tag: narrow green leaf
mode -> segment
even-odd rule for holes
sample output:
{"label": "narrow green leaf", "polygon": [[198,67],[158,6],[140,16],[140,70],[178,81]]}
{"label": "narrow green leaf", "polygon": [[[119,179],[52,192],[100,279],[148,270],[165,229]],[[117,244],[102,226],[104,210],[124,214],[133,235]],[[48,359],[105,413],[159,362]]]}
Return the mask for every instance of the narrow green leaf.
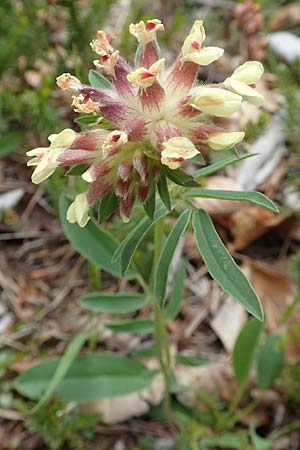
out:
{"label": "narrow green leaf", "polygon": [[66,175],[76,176],[80,176],[81,175],[86,171],[89,166],[88,164],[78,164],[70,168],[66,173]]}
{"label": "narrow green leaf", "polygon": [[182,261],[180,261],[176,274],[173,286],[171,293],[170,298],[166,307],[166,319],[171,320],[175,319],[179,312],[180,311],[181,303],[184,297],[184,283],[186,276],[186,272],[184,264]]}
{"label": "narrow green leaf", "polygon": [[90,84],[94,87],[106,89],[113,90],[113,86],[105,77],[95,70],[94,71],[93,69],[89,71],[89,75],[88,76]]}
{"label": "narrow green leaf", "polygon": [[44,393],[39,401],[35,407],[33,408],[32,413],[37,412],[51,397],[57,388],[64,378],[86,340],[88,339],[89,335],[85,333],[80,333],[74,338],[68,346],[64,354],[60,360],[56,368],[52,378],[49,383]]}
{"label": "narrow green leaf", "polygon": [[217,161],[209,165],[198,170],[193,173],[194,178],[196,178],[205,177],[214,173],[224,168],[229,165],[239,162],[243,160],[258,155],[254,153],[254,154],[250,153],[252,154],[247,154],[239,157],[233,156]]}
{"label": "narrow green leaf", "polygon": [[99,203],[98,216],[99,223],[102,223],[107,219],[116,211],[119,206],[119,198],[112,192],[108,192],[108,193],[104,195],[101,199]]}
{"label": "narrow green leaf", "polygon": [[195,187],[199,186],[199,183],[195,180],[193,176],[190,175],[179,169],[175,169],[175,170],[171,169],[166,166],[163,167],[163,172],[166,176],[168,178],[178,185],[185,187]]}
{"label": "narrow green leaf", "polygon": [[[118,246],[117,242],[105,231],[100,228],[91,220],[85,228],[81,228],[76,224],[69,223],[66,219],[67,210],[71,202],[65,195],[62,195],[59,203],[59,208],[60,218],[64,232],[66,236],[76,250],[88,260],[94,263],[108,272],[121,278],[121,274],[119,264],[111,261],[112,257]],[[129,279],[134,276],[132,269],[127,275]]]}
{"label": "narrow green leaf", "polygon": [[284,367],[284,352],[282,348],[282,339],[280,335],[272,335],[268,337],[258,353],[257,366],[257,384],[260,389],[268,389],[279,375]]}
{"label": "narrow green leaf", "polygon": [[154,294],[157,301],[161,304],[165,298],[168,276],[172,259],[175,251],[180,239],[183,235],[186,229],[190,219],[191,215],[191,211],[185,210],[180,216],[171,232],[166,240],[159,259],[154,277]]}
{"label": "narrow green leaf", "polygon": [[227,293],[233,297],[252,314],[259,320],[263,321],[263,311],[259,300],[251,285],[231,256],[218,235],[209,216],[205,211],[201,209],[194,213],[193,225],[197,244],[200,253],[210,274],[218,283],[223,289]]}
{"label": "narrow green leaf", "polygon": [[143,206],[146,213],[151,220],[153,220],[154,215],[155,211],[156,197],[156,182],[153,180],[151,180],[150,189],[149,195],[147,200],[144,202]]}
{"label": "narrow green leaf", "polygon": [[278,207],[267,197],[263,194],[259,192],[255,191],[240,191],[218,190],[204,189],[198,188],[193,189],[189,189],[184,195],[188,197],[207,198],[218,199],[238,201],[245,201],[265,208],[273,212],[278,212]]}
{"label": "narrow green leaf", "polygon": [[80,298],[78,301],[81,306],[91,311],[96,312],[121,313],[127,313],[135,311],[142,308],[147,302],[144,296],[140,294],[130,293],[103,294],[99,293],[90,293]]}
{"label": "narrow green leaf", "polygon": [[232,357],[233,361],[233,366],[236,376],[239,381],[244,383],[248,380],[251,369],[258,346],[261,333],[263,328],[263,324],[256,319],[251,317],[244,326],[240,332],[235,344]]}
{"label": "narrow green leaf", "polygon": [[[73,402],[80,403],[97,400],[103,398],[110,398],[127,394],[148,388],[157,372],[147,368],[135,360],[124,357],[111,354],[89,354],[78,356],[69,369],[64,378],[55,389],[55,394],[61,397],[67,402]],[[59,363],[59,359],[55,359],[40,363],[21,374],[14,385],[19,393],[29,398],[34,399],[40,398],[55,373]]]}
{"label": "narrow green leaf", "polygon": [[86,114],[88,115],[80,115],[80,116],[75,118],[74,121],[80,125],[84,125],[86,126],[90,125],[94,125],[101,122],[102,118],[103,120],[102,116],[98,115],[90,114]]}
{"label": "narrow green leaf", "polygon": [[234,449],[239,450],[248,448],[248,439],[245,433],[242,434],[225,432],[227,433],[222,434],[218,436],[212,436],[204,437],[201,441],[201,448],[205,449],[209,448],[216,449],[216,448],[229,450],[230,449]]}
{"label": "narrow green leaf", "polygon": [[0,157],[3,157],[8,155],[14,151],[21,143],[24,137],[24,133],[20,131],[11,131],[13,132],[6,133],[0,140]]}
{"label": "narrow green leaf", "polygon": [[208,359],[204,358],[192,358],[185,355],[179,352],[179,353],[176,354],[176,363],[187,366],[191,367],[195,367],[206,366],[212,363],[212,361]]}
{"label": "narrow green leaf", "polygon": [[110,329],[116,333],[128,333],[145,334],[152,333],[154,330],[154,322],[151,320],[140,320],[132,319],[134,320],[130,320],[121,322],[110,323],[106,323],[105,326],[106,327]]}
{"label": "narrow green leaf", "polygon": [[171,211],[171,201],[168,186],[166,177],[163,173],[159,178],[157,184],[159,194],[162,201],[168,210]]}
{"label": "narrow green leaf", "polygon": [[117,249],[113,257],[113,261],[120,259],[121,273],[125,274],[130,264],[134,254],[136,250],[145,236],[148,232],[158,220],[167,214],[166,209],[161,203],[156,210],[153,220],[149,219],[148,217],[144,218],[128,235],[121,243]]}

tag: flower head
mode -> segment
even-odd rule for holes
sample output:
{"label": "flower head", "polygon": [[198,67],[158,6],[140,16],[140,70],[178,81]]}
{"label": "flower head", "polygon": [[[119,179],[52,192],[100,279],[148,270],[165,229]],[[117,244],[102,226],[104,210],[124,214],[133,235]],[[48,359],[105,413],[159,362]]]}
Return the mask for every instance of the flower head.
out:
{"label": "flower head", "polygon": [[203,41],[204,41],[206,36],[202,21],[198,20],[199,21],[195,21],[190,33],[185,40],[182,49],[182,54],[181,61],[188,61],[192,62],[196,64],[205,66],[210,64],[220,58],[223,54],[224,50],[218,47],[206,47],[202,48]]}
{"label": "flower head", "polygon": [[82,194],[77,195],[74,202],[69,206],[67,213],[67,220],[71,223],[77,223],[81,227],[85,227],[88,222],[90,218],[88,214],[89,207],[86,194],[82,193]]}
{"label": "flower head", "polygon": [[29,157],[30,156],[34,157],[28,161],[27,166],[36,166],[33,172],[32,177],[32,183],[38,184],[45,180],[53,174],[55,170],[59,165],[58,158],[64,149],[71,145],[75,138],[77,134],[73,130],[69,129],[64,129],[61,133],[57,134],[53,134],[49,136],[50,146],[43,148],[38,148],[31,150],[26,153]]}
{"label": "flower head", "polygon": [[181,163],[187,159],[190,159],[197,155],[199,152],[194,145],[188,138],[184,137],[173,137],[163,143],[163,149],[161,154],[161,158],[162,164],[166,165],[172,169],[176,169],[180,167]]}
{"label": "flower head", "polygon": [[77,78],[70,74],[64,74],[56,79],[60,88],[73,91],[72,104],[75,112],[92,115],[87,130],[77,133],[71,130],[65,130],[58,135],[49,136],[50,147],[31,150],[28,155],[33,157],[27,164],[36,166],[32,178],[35,183],[39,183],[51,175],[58,166],[72,166],[85,163],[88,167],[81,176],[88,184],[87,191],[76,196],[68,211],[67,219],[84,227],[89,219],[89,210],[108,192],[114,192],[118,196],[122,218],[129,218],[135,201],[145,202],[163,171],[168,177],[168,168],[174,170],[184,167],[185,163],[199,154],[203,147],[219,150],[231,149],[243,139],[244,131],[227,132],[212,122],[211,116],[225,117],[237,112],[243,100],[258,103],[262,97],[256,90],[254,85],[263,72],[262,64],[255,61],[247,62],[235,70],[223,84],[196,86],[199,66],[210,64],[222,56],[224,49],[203,46],[206,35],[202,20],[196,20],[183,44],[178,56],[171,67],[165,69],[165,59],[161,57],[156,39],[158,31],[163,31],[164,27],[160,20],[154,19],[129,25],[130,32],[138,41],[136,68],[130,67],[111,43],[111,38],[103,31],[98,31],[96,39],[91,43],[91,47],[100,57],[93,63],[109,82],[102,79],[101,87],[83,85]]}
{"label": "flower head", "polygon": [[203,112],[212,115],[219,117],[224,117],[228,116],[232,114],[238,110],[241,104],[242,100],[241,96],[224,89],[218,88],[202,87],[198,87],[193,90],[192,100],[191,105]]}

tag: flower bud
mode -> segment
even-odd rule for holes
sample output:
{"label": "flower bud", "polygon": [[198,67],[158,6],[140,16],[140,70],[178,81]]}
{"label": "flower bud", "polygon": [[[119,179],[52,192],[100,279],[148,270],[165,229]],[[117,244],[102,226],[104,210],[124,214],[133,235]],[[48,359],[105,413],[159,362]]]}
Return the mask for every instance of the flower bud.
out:
{"label": "flower bud", "polygon": [[67,220],[71,223],[78,223],[78,224],[81,228],[86,226],[86,225],[90,219],[89,215],[88,214],[89,207],[87,197],[85,193],[81,193],[75,197],[75,201],[69,206],[67,213]]}
{"label": "flower bud", "polygon": [[161,160],[162,164],[166,165],[172,169],[176,169],[180,167],[180,163],[195,156],[199,153],[192,142],[188,138],[184,137],[174,137],[163,143],[163,150],[161,153]]}
{"label": "flower bud", "polygon": [[66,129],[58,134],[53,134],[48,137],[51,145],[47,148],[38,148],[28,151],[26,154],[34,157],[26,163],[29,166],[36,166],[36,167],[32,174],[32,181],[34,184],[38,184],[45,180],[54,173],[55,169],[59,166],[58,158],[65,148],[69,147],[73,142],[77,135],[77,133],[70,129]]}
{"label": "flower bud", "polygon": [[151,19],[153,20],[148,20],[145,24],[143,20],[136,24],[131,23],[129,27],[129,31],[133,36],[137,38],[138,42],[144,47],[145,47],[147,43],[154,41],[156,38],[156,31],[164,31],[164,27],[160,20],[156,19]]}
{"label": "flower bud", "polygon": [[206,142],[213,150],[226,150],[232,148],[244,139],[245,133],[243,132],[217,132],[219,133],[211,134],[209,137]]}
{"label": "flower bud", "polygon": [[155,82],[158,75],[160,73],[164,66],[165,59],[163,58],[162,58],[150,66],[148,70],[142,67],[139,68],[127,75],[127,79],[132,83],[136,84],[144,89],[145,89],[153,85],[154,81]]}
{"label": "flower bud", "polygon": [[78,92],[82,85],[79,79],[69,73],[63,73],[63,74],[57,77],[56,80],[57,86],[63,90],[66,90],[74,92]]}
{"label": "flower bud", "polygon": [[228,116],[232,114],[238,110],[242,101],[242,97],[236,94],[221,88],[205,87],[201,87],[193,89],[192,93],[193,97],[191,103],[191,105],[199,110],[204,113],[214,115],[218,117],[224,117]]}

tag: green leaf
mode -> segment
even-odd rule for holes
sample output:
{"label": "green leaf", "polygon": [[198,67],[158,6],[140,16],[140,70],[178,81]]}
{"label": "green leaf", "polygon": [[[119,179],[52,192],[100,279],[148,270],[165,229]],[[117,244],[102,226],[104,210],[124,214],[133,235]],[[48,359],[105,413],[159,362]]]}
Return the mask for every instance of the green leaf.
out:
{"label": "green leaf", "polygon": [[81,175],[88,169],[89,165],[90,164],[78,164],[69,169],[66,173],[66,175],[77,176]]}
{"label": "green leaf", "polygon": [[134,320],[130,320],[121,322],[110,323],[106,323],[105,326],[106,327],[117,333],[135,333],[139,334],[152,333],[154,329],[154,322],[151,320],[140,320],[132,319]]}
{"label": "green leaf", "polygon": [[162,201],[168,210],[171,211],[171,201],[169,192],[168,187],[167,180],[165,175],[161,174],[161,175],[158,180],[157,185],[159,194]]}
{"label": "green leaf", "polygon": [[250,432],[251,442],[255,450],[271,450],[273,447],[274,443],[271,439],[263,438],[257,434],[253,426],[253,424],[250,428]]}
{"label": "green leaf", "polygon": [[227,432],[218,436],[214,436],[204,437],[201,441],[201,448],[212,448],[214,449],[219,448],[228,450],[229,449],[233,449],[240,450],[248,447],[248,440],[246,434],[231,433]]}
{"label": "green leaf", "polygon": [[181,214],[176,223],[174,227],[166,240],[159,259],[154,277],[154,294],[157,301],[161,304],[165,298],[167,282],[172,259],[175,251],[180,239],[183,235],[186,229],[190,219],[191,215],[191,211],[187,210]]}
{"label": "green leaf", "polygon": [[149,195],[147,200],[144,202],[143,206],[146,213],[151,220],[153,220],[154,215],[155,211],[156,197],[156,182],[153,180],[151,180],[150,189]]}
{"label": "green leaf", "polygon": [[224,168],[229,165],[239,162],[243,160],[257,155],[258,154],[254,154],[250,153],[252,154],[247,154],[239,157],[233,156],[226,158],[223,159],[215,162],[206,167],[204,167],[200,169],[193,173],[193,176],[196,178],[205,177],[218,171]]}
{"label": "green leaf", "polygon": [[[110,398],[127,394],[148,388],[157,372],[148,370],[145,366],[134,360],[128,358],[110,354],[89,354],[78,356],[69,369],[64,378],[55,389],[55,393],[67,402],[75,402],[80,403],[97,400],[103,398]],[[20,375],[16,382],[16,388],[19,393],[32,399],[36,399],[40,398],[53,376],[59,363],[59,359],[54,359],[40,363]]]}
{"label": "green leaf", "polygon": [[34,413],[44,405],[51,397],[57,388],[64,378],[66,374],[70,368],[83,345],[87,339],[88,339],[89,335],[85,333],[80,333],[74,338],[68,346],[64,354],[60,359],[52,378],[37,405],[33,408],[32,413]]}
{"label": "green leaf", "polygon": [[19,131],[11,131],[13,132],[6,133],[0,140],[0,157],[3,157],[8,155],[14,151],[21,143],[23,139],[24,135],[23,132]]}
{"label": "green leaf", "polygon": [[263,311],[259,300],[251,285],[231,256],[218,235],[209,216],[205,211],[201,209],[194,213],[193,225],[197,244],[200,253],[210,274],[218,283],[223,289],[227,293],[233,297],[252,314],[261,321],[263,320]]}
{"label": "green leaf", "polygon": [[103,118],[99,115],[89,114],[85,115],[80,115],[80,116],[75,118],[74,121],[80,125],[86,125],[86,126],[90,125],[94,125],[100,123]]}
{"label": "green leaf", "polygon": [[263,324],[254,318],[250,318],[244,326],[240,332],[235,344],[232,357],[233,362],[233,366],[236,376],[239,381],[244,383],[248,380],[254,359],[258,346],[261,333],[263,328]]}
{"label": "green leaf", "polygon": [[103,294],[99,293],[90,293],[80,298],[78,301],[81,306],[91,311],[96,312],[121,313],[126,313],[135,311],[142,308],[147,302],[144,296],[140,294],[130,293]]}
{"label": "green leaf", "polygon": [[260,389],[268,389],[281,372],[284,366],[284,352],[282,348],[282,339],[280,335],[272,335],[268,337],[258,353],[257,366],[257,384]]}
{"label": "green leaf", "polygon": [[103,196],[99,202],[98,217],[99,222],[102,223],[107,219],[116,211],[119,206],[119,199],[113,192],[109,192]]}
{"label": "green leaf", "polygon": [[195,187],[199,186],[199,183],[195,180],[193,176],[190,175],[179,169],[175,169],[175,170],[171,169],[166,166],[163,167],[163,172],[166,176],[168,178],[178,185],[185,187]]}
{"label": "green leaf", "polygon": [[180,311],[181,303],[184,297],[184,283],[186,276],[186,272],[184,264],[181,260],[179,263],[170,297],[166,309],[166,319],[171,320],[175,319],[179,312]]}
{"label": "green leaf", "polygon": [[259,192],[253,191],[239,191],[219,190],[203,189],[199,188],[197,189],[191,189],[186,192],[184,196],[190,197],[205,198],[220,199],[238,201],[244,201],[255,204],[269,210],[273,212],[278,212],[278,207],[269,199],[263,194]]}
{"label": "green leaf", "polygon": [[[76,224],[69,223],[66,219],[66,213],[71,201],[63,194],[60,199],[59,206],[60,218],[65,235],[76,250],[88,260],[112,274],[121,277],[120,267],[118,263],[112,261],[112,257],[118,246],[117,242],[105,231],[100,228],[91,220],[86,227],[81,228]],[[130,278],[134,276],[132,272],[128,272],[127,277]]]}
{"label": "green leaf", "polygon": [[206,366],[212,363],[212,361],[208,359],[204,358],[192,358],[185,355],[181,353],[177,353],[176,356],[176,363],[179,364],[191,367],[195,367]]}
{"label": "green leaf", "polygon": [[91,86],[99,88],[107,89],[112,90],[114,89],[113,86],[105,77],[95,70],[91,69],[89,72],[88,78]]}
{"label": "green leaf", "polygon": [[154,215],[153,221],[146,216],[128,235],[121,243],[114,253],[113,257],[113,261],[120,260],[122,274],[125,274],[130,264],[134,254],[136,250],[145,236],[157,221],[161,218],[167,215],[167,211],[163,204],[159,204]]}

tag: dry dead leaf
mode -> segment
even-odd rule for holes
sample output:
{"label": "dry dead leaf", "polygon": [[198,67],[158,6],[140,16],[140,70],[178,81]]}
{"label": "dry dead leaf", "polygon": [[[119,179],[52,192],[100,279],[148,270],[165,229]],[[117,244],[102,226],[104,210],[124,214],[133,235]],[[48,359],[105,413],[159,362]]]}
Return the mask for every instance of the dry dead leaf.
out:
{"label": "dry dead leaf", "polygon": [[[177,395],[178,400],[186,406],[190,408],[193,407],[203,408],[203,403],[201,400],[200,396],[197,396],[197,391],[206,393],[211,392],[216,393],[221,400],[230,401],[235,393],[237,386],[234,376],[231,364],[230,359],[226,357],[219,361],[206,366],[192,367],[177,365],[175,369],[175,375],[178,383],[182,386],[187,388],[186,390],[182,389]],[[192,387],[193,390],[188,389]]]}
{"label": "dry dead leaf", "polygon": [[[101,421],[107,424],[114,424],[125,421],[133,417],[137,417],[146,414],[152,405],[156,406],[162,401],[164,394],[164,387],[163,380],[161,375],[157,375],[149,388],[139,392],[135,392],[130,394],[109,399],[105,399],[87,403],[82,406],[84,413],[101,413]],[[150,359],[144,362],[147,367],[152,369],[157,368],[157,361]]]}
{"label": "dry dead leaf", "polygon": [[250,153],[254,153],[258,155],[247,159],[240,164],[237,174],[236,181],[243,189],[248,190],[254,189],[266,181],[271,174],[272,174],[284,155],[286,154],[287,150],[284,143],[285,141],[285,137],[283,127],[283,121],[282,116],[278,115],[274,117],[265,130],[256,141],[252,144]]}
{"label": "dry dead leaf", "polygon": [[[282,269],[286,267],[285,261],[274,266],[268,264],[254,261],[247,258],[244,263],[244,267],[246,275],[257,293],[260,299],[267,318],[267,326],[270,332],[274,333],[280,331],[284,332],[290,329],[294,323],[299,323],[300,319],[299,313],[295,311],[289,318],[287,322],[281,323],[282,316],[286,310],[294,301],[297,289],[295,281]],[[299,342],[291,343],[286,352],[288,361],[291,363],[299,361],[300,351]]]}
{"label": "dry dead leaf", "polygon": [[271,17],[269,21],[269,29],[272,31],[276,31],[283,28],[286,24],[300,24],[300,5],[296,3],[293,3],[288,5],[283,6],[277,10]]}
{"label": "dry dead leaf", "polygon": [[266,233],[270,230],[283,223],[288,218],[282,214],[276,214],[258,207],[248,207],[233,213],[228,220],[227,225],[231,232],[234,238],[233,242],[228,245],[231,250],[240,250],[245,248],[250,244]]}
{"label": "dry dead leaf", "polygon": [[228,296],[211,321],[210,325],[218,337],[221,341],[227,351],[230,352],[233,350],[235,342],[241,329],[243,325],[247,319],[247,314],[245,309],[231,297]]}

